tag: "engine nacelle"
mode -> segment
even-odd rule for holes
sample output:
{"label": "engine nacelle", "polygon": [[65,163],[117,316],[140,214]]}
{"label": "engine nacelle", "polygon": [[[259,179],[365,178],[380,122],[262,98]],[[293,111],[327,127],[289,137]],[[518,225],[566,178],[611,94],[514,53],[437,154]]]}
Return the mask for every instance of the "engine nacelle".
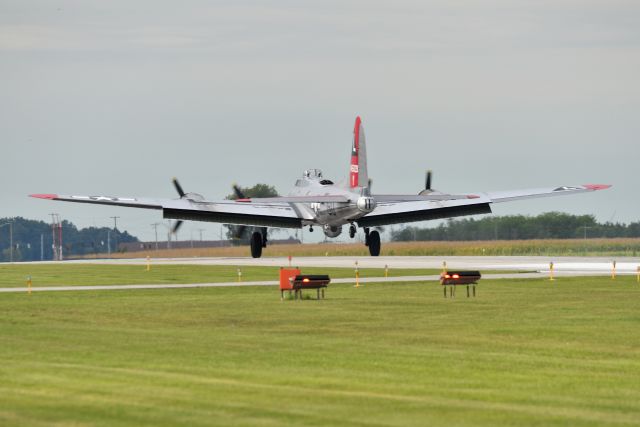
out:
{"label": "engine nacelle", "polygon": [[342,226],[334,226],[327,224],[326,223],[323,227],[324,234],[328,237],[332,238],[336,237],[340,235],[342,231]]}
{"label": "engine nacelle", "polygon": [[374,198],[370,197],[367,197],[363,196],[358,199],[356,203],[357,208],[362,212],[368,213],[374,210],[376,206],[376,202]]}
{"label": "engine nacelle", "polygon": [[201,194],[189,192],[190,193],[186,193],[184,197],[189,200],[196,201],[205,201],[204,196],[201,195]]}

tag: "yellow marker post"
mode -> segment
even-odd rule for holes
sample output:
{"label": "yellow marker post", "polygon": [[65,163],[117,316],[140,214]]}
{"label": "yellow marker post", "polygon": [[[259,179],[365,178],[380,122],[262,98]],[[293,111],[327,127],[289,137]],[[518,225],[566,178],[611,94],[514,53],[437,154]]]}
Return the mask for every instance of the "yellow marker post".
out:
{"label": "yellow marker post", "polygon": [[612,267],[611,278],[613,280],[615,280],[616,276],[616,263],[615,259],[612,263]]}
{"label": "yellow marker post", "polygon": [[27,280],[28,294],[31,295],[32,291],[32,277],[30,274],[28,277],[27,275]]}
{"label": "yellow marker post", "polygon": [[640,283],[640,266],[638,266],[637,269],[637,283]]}
{"label": "yellow marker post", "polygon": [[146,258],[146,271],[150,271],[151,267],[150,257],[148,255]]}
{"label": "yellow marker post", "polygon": [[549,281],[554,281],[554,263],[552,262],[550,262],[549,267],[550,274],[549,279]]}
{"label": "yellow marker post", "polygon": [[385,264],[385,270],[384,275],[385,273],[385,278],[388,278],[388,266],[389,265]]}
{"label": "yellow marker post", "polygon": [[355,261],[355,272],[356,282],[355,287],[358,288],[359,286],[359,276],[358,261]]}
{"label": "yellow marker post", "polygon": [[242,273],[240,267],[238,267],[237,270],[238,282],[241,282],[242,280]]}
{"label": "yellow marker post", "polygon": [[447,266],[446,261],[443,261],[442,266],[443,264],[443,271],[441,272],[445,273],[447,269]]}

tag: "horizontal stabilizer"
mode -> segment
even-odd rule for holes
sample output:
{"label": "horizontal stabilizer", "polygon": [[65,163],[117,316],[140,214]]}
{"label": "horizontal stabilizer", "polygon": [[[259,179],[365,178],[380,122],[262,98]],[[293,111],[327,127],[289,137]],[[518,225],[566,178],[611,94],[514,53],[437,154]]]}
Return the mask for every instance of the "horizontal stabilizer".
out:
{"label": "horizontal stabilizer", "polygon": [[287,196],[263,198],[250,198],[236,199],[235,202],[246,203],[346,203],[350,201],[346,196],[338,195],[315,195],[313,196]]}
{"label": "horizontal stabilizer", "polygon": [[459,195],[439,193],[425,193],[427,194],[409,195],[372,195],[377,202],[402,202],[425,201],[439,201],[454,200],[475,199],[481,196],[471,194],[467,195]]}

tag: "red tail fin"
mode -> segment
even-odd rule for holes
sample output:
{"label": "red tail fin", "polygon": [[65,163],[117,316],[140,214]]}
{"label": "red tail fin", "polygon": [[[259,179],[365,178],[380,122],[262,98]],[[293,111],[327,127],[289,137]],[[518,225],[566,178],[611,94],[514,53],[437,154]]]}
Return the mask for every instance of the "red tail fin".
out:
{"label": "red tail fin", "polygon": [[350,188],[359,187],[359,160],[360,144],[360,140],[361,118],[358,116],[355,121],[353,142],[351,154],[350,171]]}

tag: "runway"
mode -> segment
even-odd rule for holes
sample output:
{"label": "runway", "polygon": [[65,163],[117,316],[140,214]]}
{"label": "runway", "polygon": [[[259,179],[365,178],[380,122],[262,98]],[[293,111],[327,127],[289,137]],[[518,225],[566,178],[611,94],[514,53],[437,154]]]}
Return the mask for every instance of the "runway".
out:
{"label": "runway", "polygon": [[[448,269],[458,269],[486,271],[491,270],[501,270],[505,273],[491,274],[483,274],[484,279],[546,278],[549,274],[550,262],[554,263],[554,274],[559,277],[576,276],[610,275],[615,261],[616,273],[622,275],[637,274],[640,263],[639,258],[622,257],[617,259],[601,257],[471,257],[453,256],[431,257],[419,256],[411,257],[390,256],[386,257],[299,257],[291,259],[291,265],[299,267],[331,267],[354,268],[357,260],[358,268],[383,268],[388,265],[392,277],[377,277],[361,278],[359,283],[388,282],[414,282],[437,283],[439,276],[435,275],[419,276],[393,276],[393,269],[412,268],[441,269],[444,261]],[[257,281],[255,282],[223,282],[209,283],[115,285],[95,286],[67,286],[33,287],[32,292],[61,291],[160,289],[259,286],[278,286],[278,281]],[[166,258],[149,260],[154,265],[217,265],[250,266],[289,266],[288,258],[262,258],[258,259],[239,257],[237,258]],[[143,265],[147,263],[146,257],[135,259],[106,259],[74,260],[59,262],[43,262],[47,264],[94,264]],[[27,292],[26,286],[19,288],[0,288],[0,293],[19,292]],[[332,279],[335,284],[355,284],[355,278]]]}
{"label": "runway", "polygon": [[[432,268],[441,269],[444,261],[449,269],[490,270],[527,271],[548,272],[552,261],[556,272],[576,275],[609,274],[615,261],[617,274],[635,274],[640,264],[640,258],[634,257],[558,257],[536,256],[384,256],[377,257],[364,256],[360,257],[293,257],[290,265],[302,267],[331,267],[354,268],[357,260],[359,268],[383,268],[387,265],[390,269],[397,268]],[[221,257],[219,258],[167,258],[151,259],[152,264],[216,265],[253,266],[289,266],[287,257],[267,257],[256,259],[248,257]],[[68,261],[62,261],[68,263],[129,264],[142,265],[148,261],[144,258],[134,259],[92,259]]]}

